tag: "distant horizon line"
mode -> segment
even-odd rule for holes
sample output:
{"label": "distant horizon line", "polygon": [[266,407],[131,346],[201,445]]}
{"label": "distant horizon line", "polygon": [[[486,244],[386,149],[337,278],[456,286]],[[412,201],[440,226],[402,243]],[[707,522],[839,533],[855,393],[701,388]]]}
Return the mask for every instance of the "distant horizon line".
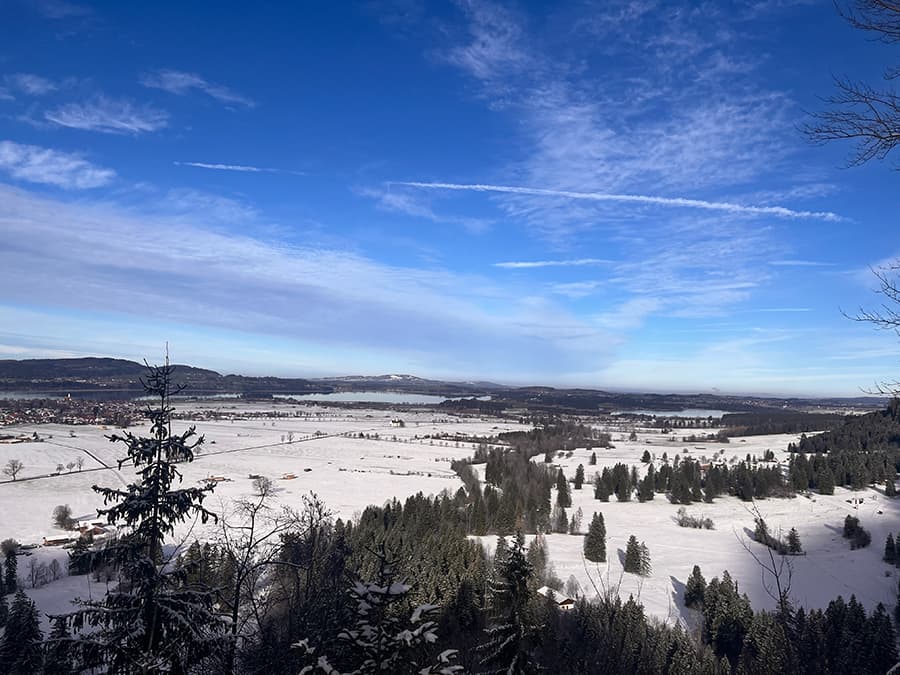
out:
{"label": "distant horizon line", "polygon": [[[484,378],[447,379],[421,376],[408,373],[383,373],[375,375],[348,374],[342,375],[296,375],[248,374],[233,372],[223,373],[214,368],[183,363],[171,363],[173,367],[183,367],[209,371],[222,377],[273,378],[285,380],[296,379],[316,381],[345,379],[410,378],[430,382],[453,384],[486,384],[511,389],[549,388],[560,391],[579,390],[625,394],[635,394],[683,396],[708,396],[725,398],[746,397],[769,399],[857,400],[868,399],[875,401],[887,400],[891,397],[885,394],[880,395],[860,390],[859,396],[841,395],[757,392],[740,392],[721,390],[712,391],[697,389],[647,389],[631,387],[611,386],[600,388],[596,386],[580,385],[540,384],[511,384]],[[123,361],[144,367],[144,363],[137,360],[114,356],[71,356],[69,357],[34,357],[18,359],[10,358],[0,359],[0,365],[4,362],[101,360]],[[147,359],[147,363],[153,364],[152,360]]]}

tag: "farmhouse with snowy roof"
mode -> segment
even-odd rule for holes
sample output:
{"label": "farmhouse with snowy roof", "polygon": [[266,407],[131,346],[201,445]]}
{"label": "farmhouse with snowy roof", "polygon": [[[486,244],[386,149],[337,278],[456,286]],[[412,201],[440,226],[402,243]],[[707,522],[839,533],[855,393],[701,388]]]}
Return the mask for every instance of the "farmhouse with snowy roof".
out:
{"label": "farmhouse with snowy roof", "polygon": [[554,601],[560,610],[569,610],[573,608],[575,604],[575,600],[562,594],[558,591],[548,586],[543,586],[537,590],[537,593]]}

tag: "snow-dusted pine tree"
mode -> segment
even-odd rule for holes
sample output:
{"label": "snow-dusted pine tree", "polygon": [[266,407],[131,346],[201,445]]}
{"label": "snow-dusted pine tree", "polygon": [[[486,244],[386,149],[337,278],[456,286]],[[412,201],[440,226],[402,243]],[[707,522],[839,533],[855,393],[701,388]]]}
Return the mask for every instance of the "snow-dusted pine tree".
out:
{"label": "snow-dusted pine tree", "polygon": [[295,644],[308,658],[316,660],[314,664],[306,666],[300,671],[301,675],[320,673],[327,675],[365,675],[379,673],[402,675],[452,675],[463,670],[462,666],[454,664],[456,650],[445,650],[433,657],[428,654],[427,646],[437,641],[436,624],[433,618],[439,606],[430,604],[419,605],[409,612],[402,609],[411,587],[403,581],[397,579],[395,562],[390,560],[383,544],[375,554],[378,560],[377,579],[372,582],[355,580],[348,591],[356,610],[353,627],[342,630],[337,637],[347,649],[350,655],[343,658],[348,661],[343,671],[339,660],[319,653],[305,639]]}
{"label": "snow-dusted pine tree", "polygon": [[167,361],[164,366],[148,366],[148,375],[142,382],[150,400],[145,411],[151,425],[149,437],[138,437],[129,432],[107,436],[110,441],[125,444],[127,455],[118,465],[132,464],[138,477],[124,489],[93,487],[110,506],[97,512],[121,528],[122,536],[102,553],[119,570],[120,584],[100,601],[82,601],[80,610],[63,616],[77,634],[71,652],[84,665],[101,664],[110,672],[184,672],[208,658],[223,641],[223,624],[212,609],[213,595],[208,589],[188,584],[186,568],[175,569],[163,555],[163,542],[178,523],[196,515],[204,522],[215,516],[201,505],[211,486],[174,489],[182,479],[176,463],[193,461],[195,449],[202,443],[193,426],[179,434],[172,433],[170,397],[182,389],[172,386],[173,368]]}
{"label": "snow-dusted pine tree", "polygon": [[526,557],[523,536],[520,530],[514,538],[513,545],[503,552],[503,558],[495,558],[494,565],[496,572],[490,589],[491,619],[487,630],[487,640],[476,648],[483,654],[480,664],[485,668],[482,673],[505,673],[511,675],[534,672],[536,668],[529,649],[533,644],[533,628],[529,610],[530,581],[534,572]]}
{"label": "snow-dusted pine tree", "polygon": [[16,593],[11,607],[3,636],[0,640],[0,673],[41,673],[43,662],[41,647],[42,638],[37,610],[33,601],[21,589]]}

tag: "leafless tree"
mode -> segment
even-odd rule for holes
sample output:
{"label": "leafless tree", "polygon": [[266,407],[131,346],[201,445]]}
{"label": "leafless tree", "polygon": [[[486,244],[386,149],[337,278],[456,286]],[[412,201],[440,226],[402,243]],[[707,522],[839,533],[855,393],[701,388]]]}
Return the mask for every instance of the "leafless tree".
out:
{"label": "leafless tree", "polygon": [[[900,96],[891,84],[900,77],[900,66],[887,66],[882,74],[886,84],[880,88],[847,78],[835,78],[836,93],[824,100],[830,107],[826,110],[811,114],[812,120],[802,128],[812,142],[822,143],[834,140],[849,140],[855,142],[856,148],[849,161],[850,166],[860,165],[873,159],[883,160],[900,142]],[[900,44],[900,3],[896,0],[853,0],[848,4],[835,1],[840,15],[853,27],[869,34],[876,40],[888,44]]]}
{"label": "leafless tree", "polygon": [[[791,607],[790,596],[793,573],[793,561],[790,556],[785,553],[777,553],[770,546],[765,545],[765,554],[758,555],[747,541],[745,537],[736,535],[741,545],[751,556],[760,568],[763,588],[770,597],[776,602],[778,618],[781,623],[786,624],[791,616]],[[754,518],[756,522],[764,520],[757,504],[753,502],[747,510]]]}
{"label": "leafless tree", "polygon": [[313,493],[303,498],[304,508],[300,513],[286,506],[278,508],[271,504],[271,490],[259,493],[255,500],[239,500],[220,520],[219,538],[234,575],[221,601],[231,620],[229,628],[232,638],[225,659],[227,672],[234,672],[236,654],[239,640],[248,638],[257,630],[264,610],[260,607],[261,595],[258,588],[265,583],[266,568],[277,566],[296,567],[292,563],[279,559],[281,536],[289,532],[306,532],[320,525],[331,516],[322,503]]}
{"label": "leafless tree", "polygon": [[79,471],[81,471],[85,462],[84,457],[79,455],[76,459],[75,463]]}
{"label": "leafless tree", "polygon": [[10,459],[2,470],[5,475],[10,476],[13,481],[15,481],[19,472],[24,468],[24,464],[18,459]]}
{"label": "leafless tree", "polygon": [[253,479],[253,486],[254,490],[258,496],[264,498],[271,494],[273,490],[273,483],[271,479],[265,476],[260,475]]}

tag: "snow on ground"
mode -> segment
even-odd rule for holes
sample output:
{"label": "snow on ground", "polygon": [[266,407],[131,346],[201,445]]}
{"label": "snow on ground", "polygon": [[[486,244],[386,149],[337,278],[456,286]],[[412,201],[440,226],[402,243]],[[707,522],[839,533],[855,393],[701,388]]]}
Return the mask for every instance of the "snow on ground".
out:
{"label": "snow on ground", "polygon": [[[645,449],[656,455],[656,466],[665,450],[671,463],[676,453],[696,459],[720,457],[731,463],[772,449],[778,462],[788,462],[787,444],[800,438],[794,435],[773,435],[732,438],[730,443],[687,444],[667,441],[665,435],[640,433],[637,441],[626,441],[613,434],[613,449],[596,449],[597,466],[589,466],[590,451],[576,448],[571,457],[557,455],[553,461],[571,480],[579,463],[584,465],[586,480],[582,490],[571,490],[573,501],[569,517],[580,507],[583,513],[581,532],[585,533],[595,511],[602,512],[607,527],[607,563],[598,565],[582,559],[583,536],[547,534],[547,542],[556,573],[565,582],[572,574],[590,597],[596,588],[618,587],[621,595],[639,597],[649,614],[664,618],[688,617],[690,625],[694,613],[682,607],[683,586],[696,563],[708,581],[727,569],[758,610],[776,605],[766,589],[775,590],[773,576],[764,573],[744,546],[770,565],[767,548],[751,540],[755,522],[752,505],[731,497],[718,497],[713,504],[698,503],[685,507],[689,514],[714,520],[714,531],[679,527],[674,520],[678,507],[658,493],[651,502],[618,502],[613,495],[607,504],[594,499],[592,480],[596,471],[619,462],[638,466],[640,476],[647,470],[639,461]],[[787,558],[792,566],[791,599],[796,605],[823,608],[839,594],[847,599],[852,594],[871,610],[879,601],[889,607],[896,603],[897,571],[881,561],[886,535],[900,531],[900,501],[885,498],[880,491],[871,489],[855,492],[836,487],[834,496],[813,494],[787,499],[766,499],[755,502],[772,533],[785,537],[792,526],[796,528],[806,555]],[[645,579],[623,572],[624,553],[628,537],[633,534],[649,548],[654,573]],[[856,516],[873,537],[871,546],[854,552],[842,535],[843,520],[847,514]],[[543,455],[533,460],[542,463]]]}
{"label": "snow on ground", "polygon": [[[391,411],[227,402],[216,406],[219,414],[256,412],[258,419],[174,421],[176,432],[194,423],[207,440],[194,463],[180,466],[188,486],[209,476],[225,477],[205,504],[214,511],[226,511],[230,501],[253,495],[251,473],[273,478],[280,502],[298,508],[302,496],[314,490],[337,516],[349,519],[367,506],[421,492],[435,495],[445,488],[455,492],[462,484],[449,468],[451,459],[472,456],[474,444],[423,437],[441,434],[482,437],[529,427],[506,420],[470,418],[407,409]],[[659,464],[664,451],[671,462],[676,454],[704,461],[714,457],[732,462],[773,449],[778,462],[787,462],[786,445],[798,437],[789,435],[737,438],[726,444],[683,442],[680,437],[708,430],[679,430],[667,435],[639,427],[637,441],[625,440],[631,428],[626,421],[612,428],[614,449],[595,448],[598,466],[589,466],[590,452],[583,448],[553,458],[571,479],[578,464],[584,464],[587,479],[582,491],[573,490],[573,512],[581,506],[585,533],[595,509],[605,514],[609,563],[600,566],[582,560],[583,536],[548,534],[551,561],[563,582],[572,574],[589,596],[605,587],[641,598],[649,614],[693,625],[697,618],[680,604],[683,586],[694,564],[699,564],[707,581],[727,569],[758,608],[774,606],[764,587],[772,584],[740,542],[762,557],[767,549],[749,540],[755,522],[745,503],[729,497],[687,507],[689,514],[713,518],[715,531],[679,528],[673,519],[678,508],[659,494],[649,503],[593,500],[593,472],[620,461],[646,470],[639,460],[646,448]],[[835,495],[761,500],[757,505],[774,533],[796,527],[807,555],[793,558],[792,598],[799,605],[822,607],[839,594],[854,595],[870,609],[878,602],[894,605],[897,579],[881,558],[886,533],[900,531],[900,500],[887,500],[875,489],[853,493],[838,488]],[[91,485],[122,486],[134,475],[128,467],[118,472],[116,463],[125,449],[103,437],[114,430],[87,426],[25,425],[11,429],[15,434],[37,432],[43,441],[0,446],[0,465],[15,457],[26,464],[17,482],[0,482],[0,540],[11,536],[23,543],[40,543],[43,537],[64,534],[52,526],[52,511],[57,504],[70,504],[75,517],[93,517],[103,501],[90,489]],[[39,589],[27,589],[43,612],[65,611],[72,597],[95,597],[106,585],[80,578],[63,578]],[[654,572],[646,580],[622,572],[625,543],[632,533],[649,547]],[[872,534],[872,546],[853,552],[840,533],[845,515],[853,513]],[[66,559],[64,550],[39,547],[32,557],[20,557],[20,576],[26,576],[28,560]],[[175,541],[206,536],[211,530],[189,522],[176,530]],[[25,480],[55,472],[57,463],[66,464],[83,455],[84,470]],[[210,404],[183,403],[178,411],[201,414]],[[847,502],[856,496],[865,500],[857,507]],[[486,548],[493,549],[494,537],[484,537]],[[404,419],[404,428],[390,424],[396,418]],[[146,434],[146,425],[131,430]]]}

